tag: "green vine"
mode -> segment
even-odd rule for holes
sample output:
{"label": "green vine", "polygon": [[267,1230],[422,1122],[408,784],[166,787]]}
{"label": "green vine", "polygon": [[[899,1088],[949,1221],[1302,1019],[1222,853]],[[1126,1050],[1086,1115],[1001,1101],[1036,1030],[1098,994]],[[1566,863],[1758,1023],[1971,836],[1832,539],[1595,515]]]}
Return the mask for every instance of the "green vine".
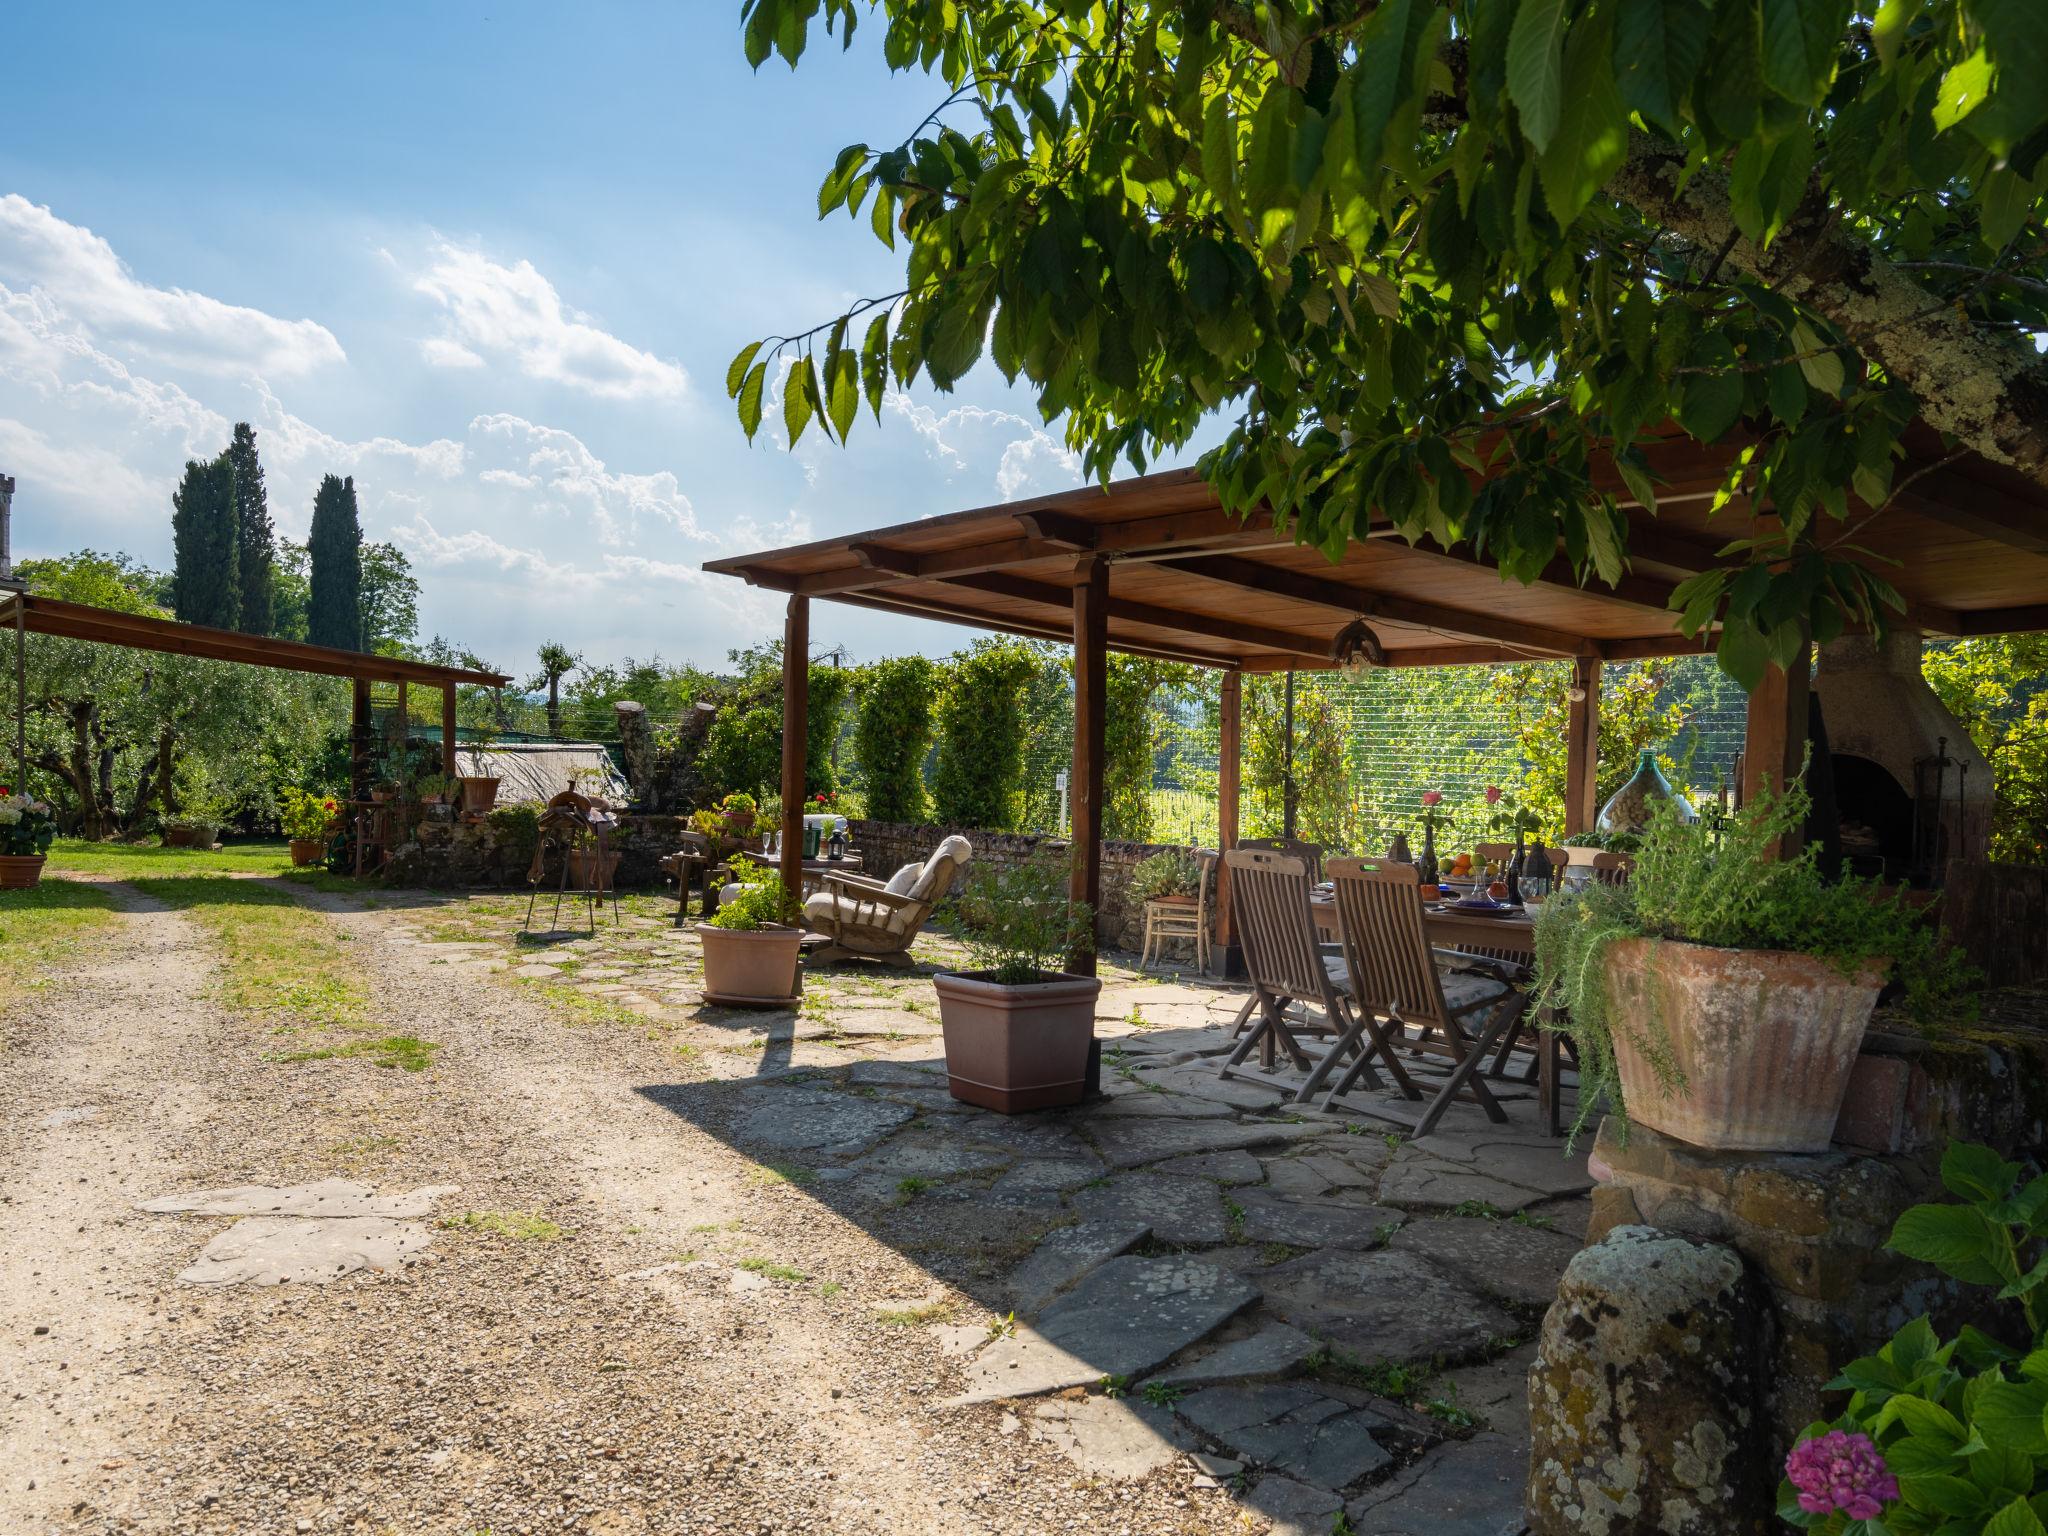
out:
{"label": "green vine", "polygon": [[937,708],[938,752],[932,787],[935,815],[941,824],[1007,831],[1019,825],[1024,741],[1023,691],[1038,669],[1037,655],[1021,641],[985,636],[959,655],[952,665]]}
{"label": "green vine", "polygon": [[856,687],[858,714],[855,729],[855,752],[864,772],[867,816],[883,821],[916,822],[924,818],[926,799],[922,776],[923,762],[931,740],[932,700],[939,670],[925,657],[915,655],[881,660],[862,669]]}

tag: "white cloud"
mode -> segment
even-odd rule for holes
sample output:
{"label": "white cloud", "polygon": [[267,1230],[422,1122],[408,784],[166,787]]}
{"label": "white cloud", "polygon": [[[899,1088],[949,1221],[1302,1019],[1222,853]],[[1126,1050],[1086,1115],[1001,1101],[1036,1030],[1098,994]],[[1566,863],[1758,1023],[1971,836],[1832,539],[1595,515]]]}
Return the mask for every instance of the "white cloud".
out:
{"label": "white cloud", "polygon": [[474,250],[443,241],[433,247],[431,263],[414,281],[414,290],[439,302],[446,312],[444,332],[421,343],[422,356],[433,366],[474,368],[490,357],[510,362],[529,377],[560,383],[603,399],[636,400],[680,397],[687,385],[684,370],[589,323],[589,318],[565,306],[553,284],[524,259],[509,268]]}
{"label": "white cloud", "polygon": [[531,489],[540,483],[539,477],[508,470],[494,468],[482,471],[478,477],[481,484],[500,485],[515,489],[526,490]]}
{"label": "white cloud", "polygon": [[[66,498],[137,514],[162,503],[161,490],[115,454],[99,447],[60,443],[21,422],[0,417],[0,459],[17,478],[30,486],[57,487]],[[28,508],[18,508],[18,514],[25,515]]]}
{"label": "white cloud", "polygon": [[309,319],[291,321],[180,288],[161,288],[139,281],[105,240],[16,194],[0,195],[0,283],[40,292],[96,335],[118,340],[167,364],[209,374],[293,377],[345,359],[341,345],[329,329]]}
{"label": "white cloud", "polygon": [[942,414],[896,389],[883,400],[886,410],[900,417],[927,443],[930,454],[957,472],[987,462],[992,449],[996,464],[993,483],[1002,501],[1079,485],[1083,478],[1080,458],[1037,424],[1016,413],[972,405],[955,406]]}
{"label": "white cloud", "polygon": [[[613,472],[574,433],[530,422],[516,415],[501,413],[472,419],[470,433],[507,442],[525,478],[556,508],[588,522],[602,544],[615,546],[637,534],[643,519],[662,522],[690,539],[705,538],[691,504],[673,473],[665,470],[647,474]],[[508,485],[513,482],[501,474],[493,483]]]}
{"label": "white cloud", "polygon": [[266,467],[276,463],[288,472],[301,467],[319,474],[347,474],[375,465],[397,466],[430,479],[449,481],[461,476],[468,456],[465,444],[449,439],[436,439],[421,445],[382,435],[354,442],[335,437],[289,412],[268,388],[258,385],[259,407],[255,420],[259,428],[259,449]]}

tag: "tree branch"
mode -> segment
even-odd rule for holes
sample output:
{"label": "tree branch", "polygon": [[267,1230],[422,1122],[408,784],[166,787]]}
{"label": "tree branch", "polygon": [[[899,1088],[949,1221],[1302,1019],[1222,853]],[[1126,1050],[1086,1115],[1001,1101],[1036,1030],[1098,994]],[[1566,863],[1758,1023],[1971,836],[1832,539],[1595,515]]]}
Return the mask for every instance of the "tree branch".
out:
{"label": "tree branch", "polygon": [[[1840,331],[1862,355],[1916,394],[1924,420],[1989,459],[2014,466],[2037,483],[2048,486],[2048,358],[1999,334],[1980,327],[1834,221],[1824,195],[1811,196],[1768,250],[1743,236],[1730,245],[1728,261],[1737,269],[1781,291]],[[1717,247],[1735,227],[1725,177],[1702,174],[1680,187],[1684,157],[1673,147],[1639,135],[1609,190],[1649,219],[1698,244]]]}

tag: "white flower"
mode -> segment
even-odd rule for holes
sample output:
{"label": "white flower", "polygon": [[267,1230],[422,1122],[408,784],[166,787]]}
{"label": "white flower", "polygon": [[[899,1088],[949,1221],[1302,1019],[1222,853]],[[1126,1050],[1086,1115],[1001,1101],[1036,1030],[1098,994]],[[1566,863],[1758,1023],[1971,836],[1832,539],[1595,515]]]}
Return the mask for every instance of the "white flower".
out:
{"label": "white flower", "polygon": [[13,825],[19,823],[22,818],[22,812],[11,805],[0,805],[0,825]]}

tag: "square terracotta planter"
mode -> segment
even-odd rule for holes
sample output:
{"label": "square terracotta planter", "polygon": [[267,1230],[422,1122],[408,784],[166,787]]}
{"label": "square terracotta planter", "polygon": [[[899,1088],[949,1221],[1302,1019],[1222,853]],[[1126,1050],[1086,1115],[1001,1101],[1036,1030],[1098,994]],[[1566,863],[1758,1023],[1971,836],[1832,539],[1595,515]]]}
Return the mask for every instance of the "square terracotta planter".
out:
{"label": "square terracotta planter", "polygon": [[299,867],[311,866],[321,861],[325,851],[325,843],[319,839],[290,839],[289,844],[289,852],[293,865]]}
{"label": "square terracotta planter", "polygon": [[939,1000],[950,1092],[955,1099],[1006,1114],[1076,1104],[1085,1095],[1096,1002],[1102,986],[1098,978],[1060,973],[1041,983],[1001,985],[982,973],[939,973],[932,978]]}
{"label": "square terracotta planter", "polygon": [[797,970],[803,930],[795,927],[774,927],[751,930],[731,930],[700,923],[695,927],[702,945],[705,979],[704,1000],[721,1005],[760,1006],[792,1006],[799,998]]}
{"label": "square terracotta planter", "polygon": [[[1676,941],[1637,938],[1613,941],[1605,950],[1607,1000],[1618,1071],[1630,1120],[1705,1149],[1802,1153],[1827,1151],[1887,966],[1874,960],[1848,975],[1828,961],[1800,953],[1705,947]],[[1629,1036],[1631,1029],[1652,1042],[1661,1023],[1681,1085],[1667,1093],[1652,1062]]]}

